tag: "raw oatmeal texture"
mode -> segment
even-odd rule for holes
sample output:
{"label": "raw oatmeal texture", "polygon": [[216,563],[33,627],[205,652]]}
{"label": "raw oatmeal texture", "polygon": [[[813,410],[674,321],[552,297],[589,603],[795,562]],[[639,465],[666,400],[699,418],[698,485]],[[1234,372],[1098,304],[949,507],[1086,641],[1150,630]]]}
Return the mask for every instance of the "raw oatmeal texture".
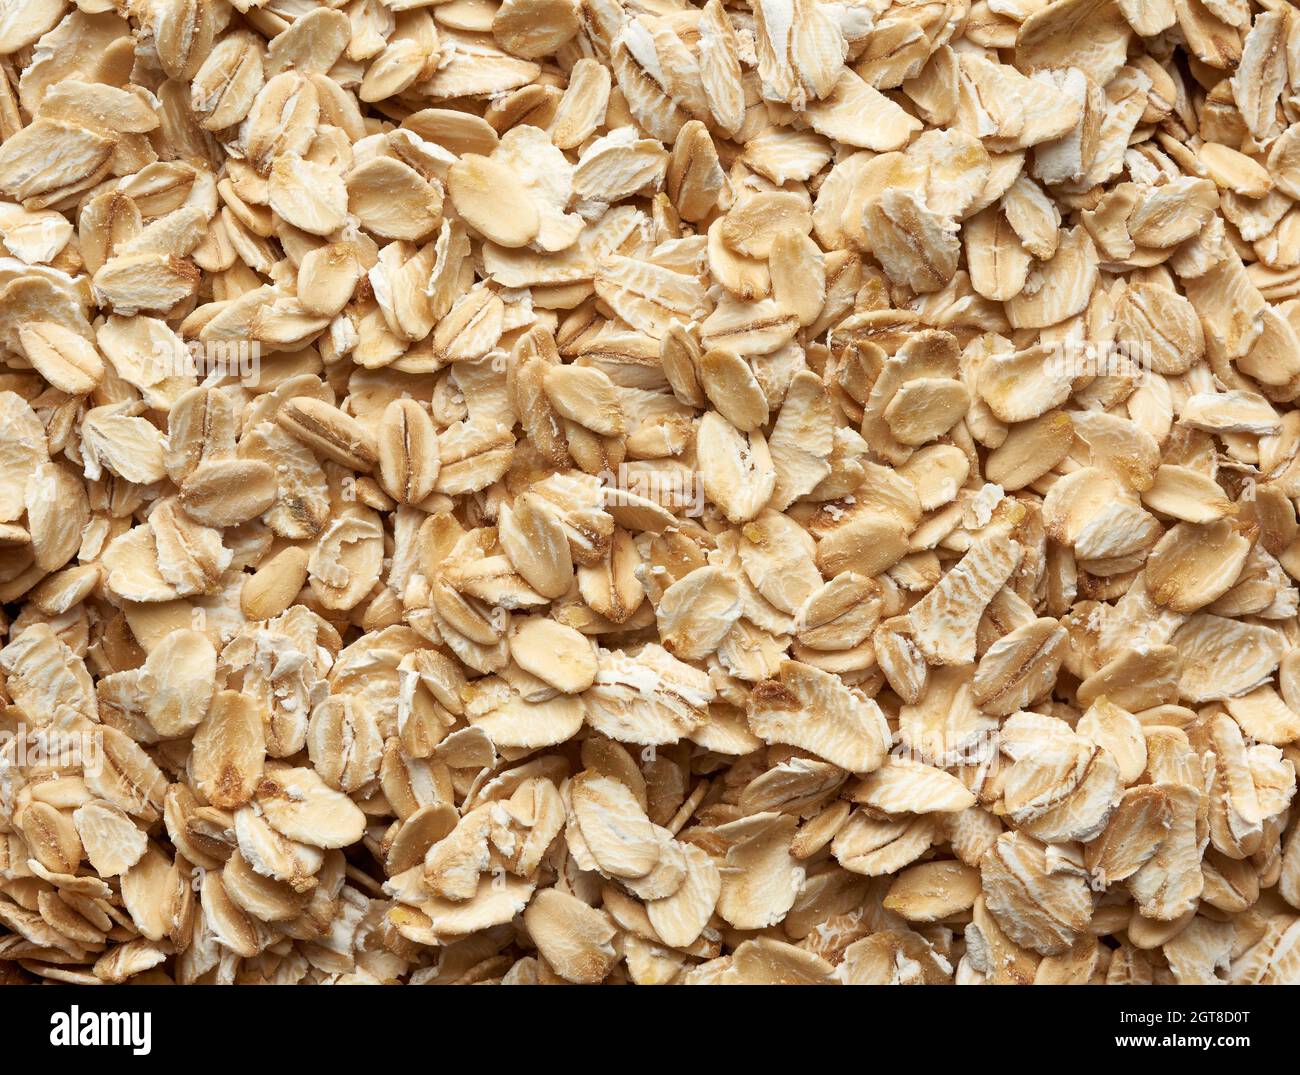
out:
{"label": "raw oatmeal texture", "polygon": [[1300,735],[1300,10],[1274,0],[0,0],[0,966],[7,981],[219,983],[1300,983],[1300,819],[1292,815]]}

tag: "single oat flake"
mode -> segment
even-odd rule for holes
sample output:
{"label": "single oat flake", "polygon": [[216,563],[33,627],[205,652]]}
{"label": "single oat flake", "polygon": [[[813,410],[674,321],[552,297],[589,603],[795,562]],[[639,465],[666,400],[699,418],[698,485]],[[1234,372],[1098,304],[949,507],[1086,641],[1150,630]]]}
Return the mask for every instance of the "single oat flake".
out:
{"label": "single oat flake", "polygon": [[1278,0],[351,0],[0,0],[0,981],[215,984],[1300,984],[1300,390],[1300,14]]}

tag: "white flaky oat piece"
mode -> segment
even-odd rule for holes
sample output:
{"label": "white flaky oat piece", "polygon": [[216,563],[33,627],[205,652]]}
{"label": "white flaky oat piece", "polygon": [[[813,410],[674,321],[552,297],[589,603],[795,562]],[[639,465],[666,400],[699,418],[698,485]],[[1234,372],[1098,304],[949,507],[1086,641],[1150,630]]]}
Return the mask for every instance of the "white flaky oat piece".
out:
{"label": "white flaky oat piece", "polygon": [[1002,0],[989,4],[816,0],[330,0],[0,0],[0,981],[235,983],[1183,984],[1300,982],[1300,408],[1300,23],[1287,4],[1257,0]]}
{"label": "white flaky oat piece", "polygon": [[1042,955],[1057,955],[1069,948],[1088,926],[1093,914],[1093,899],[1082,862],[1065,848],[1058,853],[1052,847],[1018,833],[1004,833],[981,860],[980,869],[988,909],[1011,940]]}
{"label": "white flaky oat piece", "polygon": [[674,743],[694,730],[705,720],[708,705],[717,694],[706,673],[677,659],[659,645],[648,645],[634,656],[618,651],[600,651],[594,684],[584,695],[588,723],[596,730],[618,741],[646,745]]}
{"label": "white flaky oat piece", "polygon": [[1004,531],[983,537],[962,559],[910,612],[909,617],[912,639],[929,662],[936,664],[965,664],[973,660],[975,651],[975,633],[986,606],[1016,568],[1021,558],[1022,547]]}
{"label": "white flaky oat piece", "polygon": [[889,732],[884,717],[876,703],[845,686],[837,676],[796,661],[784,661],[776,676],[757,685],[751,697],[749,723],[754,732],[769,743],[783,743],[805,749],[848,771],[865,773],[877,768],[883,760],[889,741]]}

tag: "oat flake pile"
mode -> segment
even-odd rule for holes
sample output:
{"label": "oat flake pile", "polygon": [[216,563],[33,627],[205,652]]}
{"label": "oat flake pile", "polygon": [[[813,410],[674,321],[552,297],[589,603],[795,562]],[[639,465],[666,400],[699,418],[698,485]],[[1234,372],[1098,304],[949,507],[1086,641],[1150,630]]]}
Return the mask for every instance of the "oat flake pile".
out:
{"label": "oat flake pile", "polygon": [[1300,745],[1300,10],[1278,0],[0,0],[0,978],[207,983],[1271,983],[1300,981],[1300,820],[1292,812]]}

